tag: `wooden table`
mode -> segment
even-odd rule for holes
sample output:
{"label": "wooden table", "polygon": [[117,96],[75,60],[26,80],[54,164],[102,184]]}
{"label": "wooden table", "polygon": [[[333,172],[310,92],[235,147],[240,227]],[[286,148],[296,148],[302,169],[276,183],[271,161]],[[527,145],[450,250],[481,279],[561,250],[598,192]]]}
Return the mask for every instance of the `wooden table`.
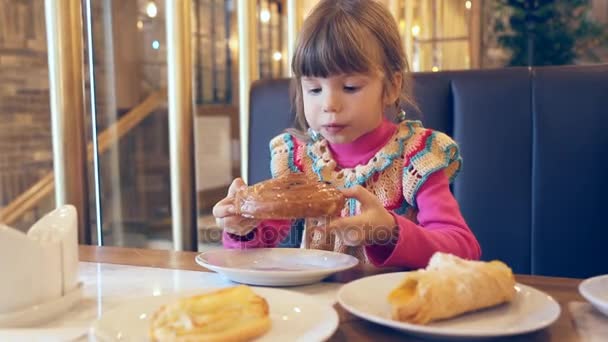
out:
{"label": "wooden table", "polygon": [[[550,277],[519,275],[516,277],[518,282],[534,287],[552,296],[561,306],[561,314],[558,320],[548,328],[535,333],[501,339],[497,341],[578,341],[579,337],[577,333],[571,316],[566,304],[571,301],[585,301],[578,293],[577,287],[581,280],[577,279]],[[111,247],[79,246],[80,261],[150,267],[185,270],[208,271],[195,263],[194,259],[197,253],[193,252],[179,252]],[[403,334],[389,328],[362,320],[342,309],[340,305],[336,303],[335,307],[340,317],[340,326],[329,341],[419,341],[420,339]],[[389,272],[402,271],[402,269],[394,268],[378,269],[368,265],[360,265],[352,269],[339,273],[327,279],[328,282],[344,283],[367,276]]]}

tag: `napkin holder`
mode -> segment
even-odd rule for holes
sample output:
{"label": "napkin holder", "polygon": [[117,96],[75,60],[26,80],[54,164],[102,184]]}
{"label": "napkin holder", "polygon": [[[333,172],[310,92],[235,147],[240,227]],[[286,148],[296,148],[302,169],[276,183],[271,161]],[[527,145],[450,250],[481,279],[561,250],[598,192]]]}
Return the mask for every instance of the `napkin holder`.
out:
{"label": "napkin holder", "polygon": [[[33,315],[41,313],[40,308],[50,303],[60,303],[62,298],[69,296],[73,300],[75,291],[81,293],[82,287],[77,282],[78,254],[77,225],[77,213],[74,207],[70,205],[65,205],[47,214],[34,224],[26,234],[8,226],[0,225],[0,270],[2,277],[0,284],[0,327],[13,326],[23,326],[23,315],[16,314],[31,311]],[[15,317],[20,317],[19,322],[15,322]]]}

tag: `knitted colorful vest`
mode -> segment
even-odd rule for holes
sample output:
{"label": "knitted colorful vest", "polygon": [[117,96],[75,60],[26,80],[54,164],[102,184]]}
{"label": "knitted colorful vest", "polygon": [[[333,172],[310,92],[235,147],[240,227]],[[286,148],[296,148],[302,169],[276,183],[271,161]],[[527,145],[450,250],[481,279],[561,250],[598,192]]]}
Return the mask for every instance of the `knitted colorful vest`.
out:
{"label": "knitted colorful vest", "polygon": [[[348,188],[357,185],[361,185],[374,194],[383,204],[386,209],[407,217],[416,223],[417,210],[416,199],[417,192],[431,174],[439,170],[443,170],[451,182],[459,171],[461,163],[458,147],[452,139],[443,133],[424,128],[419,121],[405,121],[400,124],[388,143],[381,149],[364,165],[358,165],[353,168],[340,168],[332,157],[327,141],[321,137],[311,142],[302,142],[287,132],[272,139],[270,143],[272,176],[276,177],[287,172],[303,173],[314,179],[330,182],[336,186]],[[363,262],[369,262],[362,246],[352,247],[344,245],[340,238],[334,236],[326,237],[316,234],[303,234],[304,244],[310,248],[336,251],[353,255]],[[341,216],[355,216],[360,210],[360,203],[353,199],[348,199]]]}

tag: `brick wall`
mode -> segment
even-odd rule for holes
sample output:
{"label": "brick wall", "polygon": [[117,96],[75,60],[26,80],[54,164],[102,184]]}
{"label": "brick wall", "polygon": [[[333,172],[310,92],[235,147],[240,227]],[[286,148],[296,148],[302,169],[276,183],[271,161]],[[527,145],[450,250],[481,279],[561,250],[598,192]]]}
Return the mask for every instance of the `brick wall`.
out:
{"label": "brick wall", "polygon": [[50,125],[48,74],[44,20],[44,4],[40,1],[26,1],[0,0],[0,206],[4,206],[52,170],[52,151]]}

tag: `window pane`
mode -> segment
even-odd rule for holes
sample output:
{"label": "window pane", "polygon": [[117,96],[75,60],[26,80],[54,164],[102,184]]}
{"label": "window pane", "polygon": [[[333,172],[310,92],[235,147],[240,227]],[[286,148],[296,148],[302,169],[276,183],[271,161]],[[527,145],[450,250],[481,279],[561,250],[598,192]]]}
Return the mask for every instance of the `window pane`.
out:
{"label": "window pane", "polygon": [[11,1],[1,0],[0,5],[0,118],[0,223],[15,227],[25,231],[44,214],[55,207],[52,155],[52,146],[50,120],[49,87],[44,5],[44,1]]}

